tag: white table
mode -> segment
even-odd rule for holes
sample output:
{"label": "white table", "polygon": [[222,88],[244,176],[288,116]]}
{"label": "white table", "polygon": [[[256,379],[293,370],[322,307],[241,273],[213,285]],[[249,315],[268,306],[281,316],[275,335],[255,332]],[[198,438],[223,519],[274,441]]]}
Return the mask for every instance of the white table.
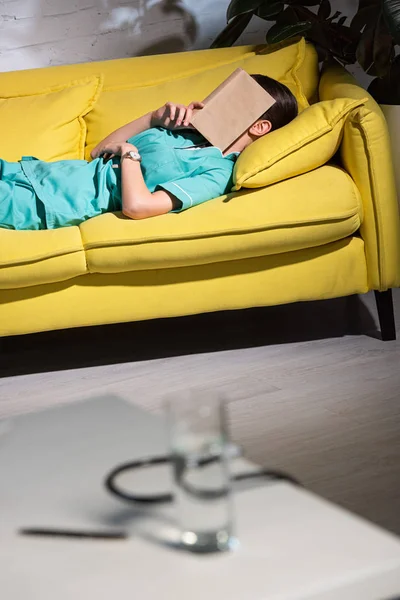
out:
{"label": "white table", "polygon": [[[158,508],[149,514],[109,496],[102,486],[104,475],[119,462],[165,452],[166,436],[162,420],[141,411],[114,397],[103,397],[14,419],[10,424],[10,431],[0,437],[1,498],[0,503],[0,593],[3,600],[114,600],[125,598],[143,600],[290,600],[294,599],[349,600],[392,600],[400,591],[400,542],[398,538],[304,490],[287,483],[267,483],[235,494],[238,535],[241,543],[238,551],[217,555],[199,556],[168,548],[146,537],[146,532],[162,531],[168,524],[172,508]],[[22,526],[124,529],[132,535],[128,540],[102,541],[23,537],[16,532]],[[134,480],[137,489],[143,484],[161,487],[169,482],[168,471],[143,473]]]}

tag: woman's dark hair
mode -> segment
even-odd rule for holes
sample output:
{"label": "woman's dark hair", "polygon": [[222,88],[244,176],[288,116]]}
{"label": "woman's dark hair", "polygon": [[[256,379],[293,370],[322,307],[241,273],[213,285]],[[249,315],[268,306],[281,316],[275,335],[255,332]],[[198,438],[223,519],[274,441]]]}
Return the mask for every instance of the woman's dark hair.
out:
{"label": "woman's dark hair", "polygon": [[298,113],[298,107],[296,98],[288,88],[288,87],[274,79],[265,75],[257,74],[252,74],[251,77],[269,93],[276,101],[260,118],[269,120],[272,126],[272,130],[274,130],[284,126],[294,119]]}

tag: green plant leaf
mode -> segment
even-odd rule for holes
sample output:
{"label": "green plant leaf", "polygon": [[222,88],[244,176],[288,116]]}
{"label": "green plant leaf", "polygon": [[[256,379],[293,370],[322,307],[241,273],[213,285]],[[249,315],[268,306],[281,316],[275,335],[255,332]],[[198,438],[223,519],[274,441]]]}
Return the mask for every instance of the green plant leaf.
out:
{"label": "green plant leaf", "polygon": [[359,41],[356,52],[356,57],[358,62],[366,73],[370,73],[373,65],[373,55],[374,39],[375,27],[369,27],[364,30]]}
{"label": "green plant leaf", "polygon": [[341,14],[341,12],[340,11],[336,11],[333,15],[326,19],[327,21],[332,22],[336,20]]}
{"label": "green plant leaf", "polygon": [[299,5],[304,6],[315,6],[320,4],[321,0],[287,0],[285,3],[289,5],[295,6]]}
{"label": "green plant leaf", "polygon": [[[349,26],[346,26],[333,21],[340,15],[339,11],[327,19],[323,19],[316,13],[301,5],[291,4],[279,17],[276,24],[280,26],[305,22],[311,24],[305,33],[308,40],[315,44],[318,54],[319,60],[323,60],[330,56],[334,56],[343,64],[353,64],[356,60],[355,55],[356,49],[359,39],[359,33],[351,30]],[[276,31],[281,31],[274,28],[271,35]]]}
{"label": "green plant leaf", "polygon": [[373,27],[377,20],[381,11],[381,0],[360,0],[358,9],[351,22],[350,27],[354,30],[361,32],[366,28]]}
{"label": "green plant leaf", "polygon": [[386,24],[394,39],[396,44],[400,44],[400,0],[383,0],[383,13]]}
{"label": "green plant leaf", "polygon": [[385,77],[381,78],[377,78],[372,81],[368,88],[369,92],[378,103],[385,104],[400,105],[400,55],[398,55],[392,63],[389,71]]}
{"label": "green plant leaf", "polygon": [[288,25],[296,25],[299,21],[304,20],[299,18],[295,10],[292,6],[286,6],[282,12],[275,17],[275,23],[272,27],[278,27],[276,26],[282,27]]}
{"label": "green plant leaf", "polygon": [[251,12],[246,14],[237,16],[230,22],[211,44],[210,48],[219,48],[232,46],[247,26],[252,18],[253,14]]}
{"label": "green plant leaf", "polygon": [[283,11],[284,7],[283,2],[277,1],[278,2],[270,3],[266,4],[266,3],[261,4],[256,10],[255,13],[258,17],[267,21],[272,20],[276,17]]}
{"label": "green plant leaf", "polygon": [[278,24],[273,25],[267,33],[266,40],[268,44],[276,43],[281,42],[289,38],[306,33],[311,27],[311,23],[306,21],[302,21],[295,24],[282,25]]}
{"label": "green plant leaf", "polygon": [[343,64],[353,64],[356,60],[356,50],[359,40],[359,34],[351,30],[348,26],[330,21],[330,19],[325,21],[315,22],[309,32],[307,32],[307,39],[313,42],[321,59],[324,59],[332,56],[339,60]]}
{"label": "green plant leaf", "polygon": [[227,22],[228,22],[235,17],[245,14],[250,13],[254,13],[257,8],[261,5],[266,5],[275,4],[276,0],[231,0],[227,10]]}
{"label": "green plant leaf", "polygon": [[329,1],[330,0],[321,0],[318,11],[318,17],[323,20],[327,19],[330,15],[331,11],[331,5]]}
{"label": "green plant leaf", "polygon": [[378,19],[375,29],[373,47],[373,55],[374,71],[378,77],[382,77],[386,75],[390,68],[390,64],[394,56],[394,45],[393,38],[386,25],[384,19],[383,14],[381,14]]}

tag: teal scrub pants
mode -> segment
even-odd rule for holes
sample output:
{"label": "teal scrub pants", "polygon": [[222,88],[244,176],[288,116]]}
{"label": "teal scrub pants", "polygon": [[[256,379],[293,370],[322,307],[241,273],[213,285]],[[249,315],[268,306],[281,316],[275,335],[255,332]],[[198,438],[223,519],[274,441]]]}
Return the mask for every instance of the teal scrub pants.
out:
{"label": "teal scrub pants", "polygon": [[44,206],[35,193],[31,184],[23,172],[20,163],[10,163],[0,159],[0,228],[24,230],[35,230],[46,229],[46,222]]}

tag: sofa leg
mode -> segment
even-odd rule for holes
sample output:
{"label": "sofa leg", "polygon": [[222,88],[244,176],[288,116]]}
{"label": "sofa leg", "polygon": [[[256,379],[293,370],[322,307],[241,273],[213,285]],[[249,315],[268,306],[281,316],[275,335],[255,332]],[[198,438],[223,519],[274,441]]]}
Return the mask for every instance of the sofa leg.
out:
{"label": "sofa leg", "polygon": [[374,290],[380,325],[382,341],[396,340],[396,334],[394,314],[392,292],[391,288],[386,291],[381,292]]}

